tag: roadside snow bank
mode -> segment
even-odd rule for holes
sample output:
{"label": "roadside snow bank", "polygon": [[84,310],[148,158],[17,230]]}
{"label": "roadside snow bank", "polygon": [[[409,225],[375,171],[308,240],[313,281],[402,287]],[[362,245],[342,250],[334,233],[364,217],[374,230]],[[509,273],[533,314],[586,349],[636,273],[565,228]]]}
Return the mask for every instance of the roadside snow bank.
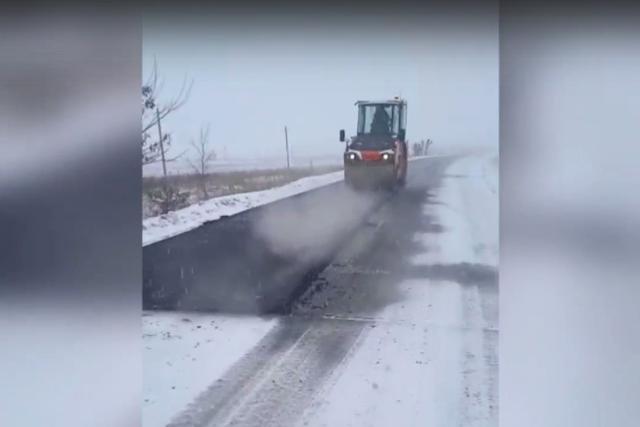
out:
{"label": "roadside snow bank", "polygon": [[164,426],[210,385],[216,381],[230,366],[250,350],[276,323],[275,319],[267,320],[255,317],[246,317],[174,312],[146,312],[143,317],[143,342],[144,346],[143,361],[143,392],[144,396],[143,413],[143,426]]}
{"label": "roadside snow bank", "polygon": [[282,186],[260,191],[228,195],[207,200],[167,214],[149,218],[143,220],[143,246],[151,244],[174,236],[196,228],[206,222],[216,220],[224,216],[233,215],[252,208],[260,206],[343,180],[343,171],[338,171],[326,174],[306,177]]}

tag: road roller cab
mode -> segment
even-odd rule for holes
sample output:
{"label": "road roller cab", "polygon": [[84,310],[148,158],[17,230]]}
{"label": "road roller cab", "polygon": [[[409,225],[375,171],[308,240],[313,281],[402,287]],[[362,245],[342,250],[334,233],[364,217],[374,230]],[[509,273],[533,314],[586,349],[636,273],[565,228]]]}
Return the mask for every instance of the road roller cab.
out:
{"label": "road roller cab", "polygon": [[353,188],[392,188],[405,183],[407,171],[407,144],[405,139],[406,127],[407,101],[397,97],[391,100],[377,101],[357,101],[358,115],[357,134],[347,140],[344,129],[340,131],[340,141],[345,142],[344,163],[345,180],[346,184]]}

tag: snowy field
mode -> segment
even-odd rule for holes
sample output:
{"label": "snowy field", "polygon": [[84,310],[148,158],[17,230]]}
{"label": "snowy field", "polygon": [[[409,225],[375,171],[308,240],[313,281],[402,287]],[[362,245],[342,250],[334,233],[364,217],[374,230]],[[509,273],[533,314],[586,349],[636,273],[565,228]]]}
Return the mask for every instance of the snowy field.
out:
{"label": "snowy field", "polygon": [[[226,158],[213,160],[209,164],[209,170],[217,172],[253,171],[260,170],[285,168],[287,165],[285,156],[279,157],[266,157],[253,159],[237,158]],[[289,160],[292,167],[306,168],[312,165],[315,167],[330,166],[337,166],[342,165],[342,153],[336,155],[314,156],[294,156]],[[181,158],[167,164],[167,171],[169,175],[186,174],[193,173],[193,167],[189,162],[187,158]],[[162,167],[160,163],[153,163],[143,166],[143,176],[162,176]]]}

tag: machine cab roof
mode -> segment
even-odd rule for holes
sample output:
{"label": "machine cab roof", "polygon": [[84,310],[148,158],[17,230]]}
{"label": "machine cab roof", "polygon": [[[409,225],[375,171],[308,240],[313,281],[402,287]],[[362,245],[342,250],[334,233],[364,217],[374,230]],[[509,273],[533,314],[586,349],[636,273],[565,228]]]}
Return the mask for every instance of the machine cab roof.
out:
{"label": "machine cab roof", "polygon": [[387,100],[360,100],[355,102],[355,105],[366,105],[387,104],[391,104],[398,105],[402,104],[406,105],[406,100],[399,98],[393,98],[395,99]]}
{"label": "machine cab roof", "polygon": [[380,100],[376,101],[364,100],[358,101],[354,104],[358,107],[358,114],[357,139],[367,139],[371,138],[380,139],[404,139],[403,135],[406,128],[406,118],[407,102],[403,99],[399,98],[395,98],[390,100]]}

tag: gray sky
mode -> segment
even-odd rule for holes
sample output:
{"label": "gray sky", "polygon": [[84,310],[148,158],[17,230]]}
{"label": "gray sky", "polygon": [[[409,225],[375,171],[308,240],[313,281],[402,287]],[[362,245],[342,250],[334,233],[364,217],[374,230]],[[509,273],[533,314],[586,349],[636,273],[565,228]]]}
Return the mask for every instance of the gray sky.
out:
{"label": "gray sky", "polygon": [[197,135],[200,125],[211,124],[212,142],[220,153],[225,145],[228,157],[261,158],[280,156],[283,150],[283,125],[287,125],[294,155],[339,155],[343,147],[338,141],[338,130],[344,128],[349,136],[355,132],[356,120],[355,101],[361,99],[388,98],[400,95],[408,100],[409,108],[407,137],[411,140],[431,138],[440,148],[474,144],[498,145],[498,27],[497,12],[470,19],[434,15],[408,19],[398,17],[323,24],[296,21],[294,17],[285,18],[225,16],[211,16],[185,19],[145,18],[143,36],[143,77],[147,76],[155,56],[164,83],[162,93],[166,98],[178,92],[185,76],[194,80],[193,92],[186,105],[166,120],[165,128],[172,133],[176,147],[187,147],[189,140]]}

